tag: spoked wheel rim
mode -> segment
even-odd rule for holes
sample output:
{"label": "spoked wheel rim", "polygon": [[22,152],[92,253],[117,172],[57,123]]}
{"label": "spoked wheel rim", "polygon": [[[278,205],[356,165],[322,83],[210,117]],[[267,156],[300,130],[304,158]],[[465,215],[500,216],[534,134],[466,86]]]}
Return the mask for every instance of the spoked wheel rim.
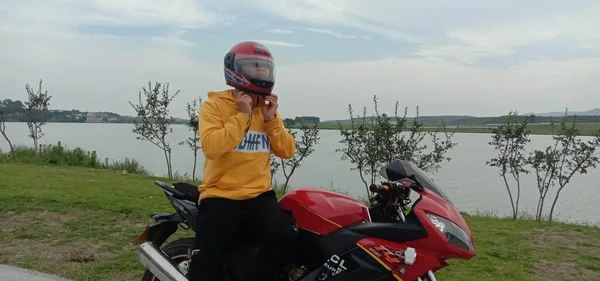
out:
{"label": "spoked wheel rim", "polygon": [[414,281],[437,281],[437,280],[433,272],[430,271],[428,272],[419,278],[418,278]]}

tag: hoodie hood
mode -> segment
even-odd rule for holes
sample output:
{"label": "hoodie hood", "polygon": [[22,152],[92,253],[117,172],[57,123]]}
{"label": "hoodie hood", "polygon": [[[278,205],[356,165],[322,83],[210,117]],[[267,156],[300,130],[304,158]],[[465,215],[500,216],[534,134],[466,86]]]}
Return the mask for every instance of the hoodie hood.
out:
{"label": "hoodie hood", "polygon": [[229,104],[235,106],[236,102],[232,94],[233,90],[229,89],[230,90],[216,91],[209,91],[208,94],[208,98],[211,99],[219,100],[224,101]]}
{"label": "hoodie hood", "polygon": [[[238,107],[235,99],[233,96],[233,89],[227,89],[229,90],[217,91],[209,91],[208,94],[208,98],[214,100],[218,102],[224,102],[229,105],[237,109]],[[260,106],[256,106],[252,108],[252,111],[255,112],[260,110]]]}

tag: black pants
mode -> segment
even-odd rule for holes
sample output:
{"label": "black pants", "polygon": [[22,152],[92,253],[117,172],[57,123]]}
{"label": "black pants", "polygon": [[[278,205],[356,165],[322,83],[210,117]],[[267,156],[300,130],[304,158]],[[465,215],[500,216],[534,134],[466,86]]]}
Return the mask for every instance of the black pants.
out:
{"label": "black pants", "polygon": [[245,200],[233,200],[218,198],[207,198],[200,201],[195,244],[195,248],[200,251],[192,257],[190,268],[190,281],[218,281],[222,272],[224,254],[238,249],[233,248],[236,237],[251,235],[256,237],[263,243],[257,255],[251,260],[252,264],[244,264],[244,281],[254,280],[271,281],[283,262],[289,257],[293,249],[297,233],[293,225],[293,220],[290,214],[282,211],[273,191],[269,191],[253,199]]}

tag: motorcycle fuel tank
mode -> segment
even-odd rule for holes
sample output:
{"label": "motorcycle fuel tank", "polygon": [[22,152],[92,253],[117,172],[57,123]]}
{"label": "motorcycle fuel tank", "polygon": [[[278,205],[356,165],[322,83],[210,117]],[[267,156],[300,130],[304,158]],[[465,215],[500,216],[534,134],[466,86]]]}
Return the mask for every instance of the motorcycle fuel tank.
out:
{"label": "motorcycle fuel tank", "polygon": [[325,190],[315,188],[303,187],[291,191],[282,197],[280,201],[281,207],[292,212],[298,227],[321,235],[325,235],[342,227],[352,224],[366,221],[370,221],[368,209],[361,201],[345,195]]}

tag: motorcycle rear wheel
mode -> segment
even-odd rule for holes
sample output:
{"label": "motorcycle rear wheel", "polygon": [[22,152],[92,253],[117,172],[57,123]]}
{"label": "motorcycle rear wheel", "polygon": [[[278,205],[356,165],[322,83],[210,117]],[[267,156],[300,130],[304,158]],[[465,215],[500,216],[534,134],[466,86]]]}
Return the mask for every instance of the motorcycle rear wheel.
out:
{"label": "motorcycle rear wheel", "polygon": [[[179,264],[187,261],[188,249],[193,249],[194,245],[194,238],[180,238],[182,239],[175,240],[169,243],[162,247],[162,249],[166,255],[170,257],[175,264]],[[146,269],[143,276],[141,280],[144,281],[161,281],[157,277],[153,275],[153,273]]]}

